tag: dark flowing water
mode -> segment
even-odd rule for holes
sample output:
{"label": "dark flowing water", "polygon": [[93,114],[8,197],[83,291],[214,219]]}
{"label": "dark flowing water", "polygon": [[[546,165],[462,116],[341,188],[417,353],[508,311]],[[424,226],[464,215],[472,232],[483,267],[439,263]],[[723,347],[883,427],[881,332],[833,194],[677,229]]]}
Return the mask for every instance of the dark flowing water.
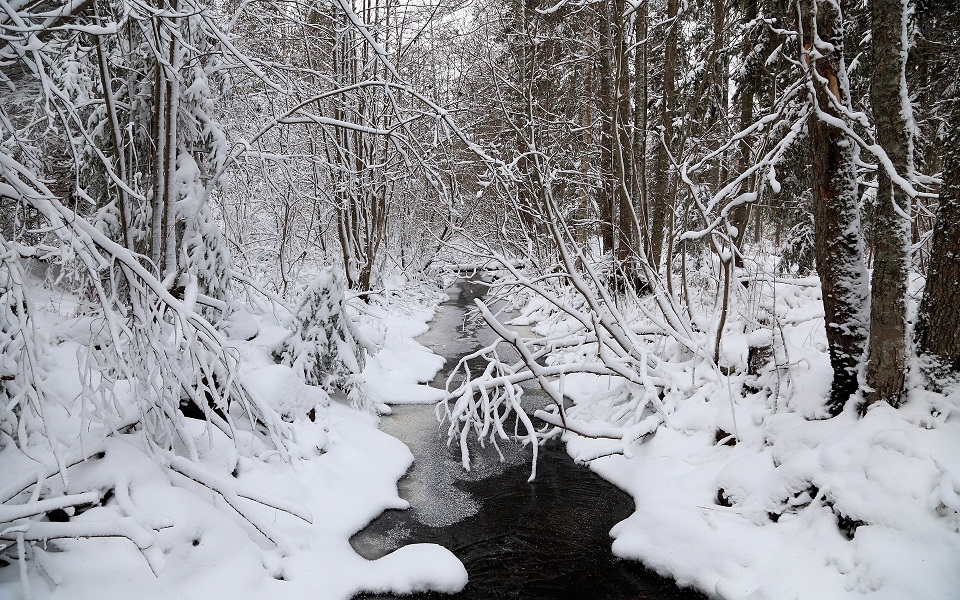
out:
{"label": "dark flowing water", "polygon": [[[399,483],[401,496],[411,502],[410,510],[388,510],[350,540],[356,550],[368,559],[376,559],[410,542],[433,542],[449,548],[464,564],[470,577],[467,587],[457,595],[423,594],[407,598],[562,600],[623,599],[701,599],[705,597],[644,569],[639,563],[617,559],[611,552],[610,528],[633,513],[632,497],[570,459],[558,441],[541,448],[536,481],[527,483],[530,472],[530,449],[514,444],[501,445],[504,462],[493,448],[474,447],[472,470],[463,471],[457,447],[447,447],[435,419],[433,406],[397,406],[394,414],[383,419],[381,429],[407,443],[416,458],[413,467]],[[468,318],[473,299],[482,296],[486,287],[475,281],[460,281],[449,290],[450,299],[441,306],[429,330],[419,341],[445,357],[448,362],[432,385],[442,388],[447,375],[461,357],[493,338],[493,333],[480,321]],[[524,405],[530,413],[545,399],[533,388],[524,395]],[[391,597],[370,595],[360,598],[385,600]]]}

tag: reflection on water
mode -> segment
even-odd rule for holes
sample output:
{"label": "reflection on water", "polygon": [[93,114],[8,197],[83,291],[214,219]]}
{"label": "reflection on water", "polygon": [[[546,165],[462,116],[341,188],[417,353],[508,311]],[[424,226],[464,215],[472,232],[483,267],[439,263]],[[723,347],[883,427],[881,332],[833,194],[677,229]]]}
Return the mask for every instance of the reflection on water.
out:
{"label": "reflection on water", "polygon": [[[423,594],[412,598],[561,600],[614,599],[691,599],[704,597],[645,570],[640,564],[616,559],[610,552],[609,529],[632,513],[633,503],[631,497],[570,459],[559,442],[550,442],[540,453],[536,481],[528,484],[531,450],[518,444],[502,444],[503,462],[494,448],[471,447],[472,471],[462,470],[458,447],[448,447],[434,415],[434,406],[394,406],[394,414],[383,419],[381,429],[406,443],[414,454],[415,464],[399,484],[400,494],[412,504],[408,511],[388,510],[350,540],[357,552],[369,559],[378,558],[409,542],[431,542],[450,548],[466,566],[470,580],[464,591],[454,596]],[[466,317],[475,297],[482,296],[485,288],[475,281],[461,281],[449,290],[450,299],[440,307],[430,329],[419,341],[447,359],[446,367],[432,384],[442,388],[448,371],[455,366],[460,357],[493,338],[490,329]],[[524,405],[545,403],[544,395],[532,387],[526,391]],[[388,596],[364,596],[362,598],[386,600]]]}

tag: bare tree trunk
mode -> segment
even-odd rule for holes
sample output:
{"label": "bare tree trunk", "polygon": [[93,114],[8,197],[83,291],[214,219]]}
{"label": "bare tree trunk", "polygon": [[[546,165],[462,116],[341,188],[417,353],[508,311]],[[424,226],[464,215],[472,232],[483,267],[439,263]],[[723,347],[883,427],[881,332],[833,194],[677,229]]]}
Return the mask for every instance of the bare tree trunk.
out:
{"label": "bare tree trunk", "polygon": [[676,95],[677,48],[679,24],[677,18],[679,11],[679,0],[667,0],[666,25],[667,29],[664,45],[663,96],[661,120],[663,141],[656,141],[655,180],[651,200],[651,252],[650,261],[655,268],[659,268],[666,225],[666,212],[672,202],[669,197],[671,188],[670,161],[664,143],[670,144],[674,134],[673,121],[675,111]]}
{"label": "bare tree trunk", "polygon": [[614,58],[613,21],[613,0],[605,0],[602,5],[599,19],[600,71],[599,103],[601,122],[600,151],[600,162],[599,167],[601,179],[600,193],[598,199],[602,250],[611,253],[615,247],[615,238],[614,209],[615,205],[614,164],[614,147],[616,136],[614,129],[614,113],[617,108],[615,98],[617,87],[615,79],[616,63]]}
{"label": "bare tree trunk", "polygon": [[633,246],[638,236],[634,231],[634,212],[631,190],[634,179],[634,168],[633,145],[629,129],[632,116],[630,86],[630,76],[627,45],[627,28],[628,22],[625,16],[625,0],[614,0],[612,4],[614,24],[613,49],[614,53],[612,59],[615,66],[615,89],[614,110],[612,116],[614,167],[613,193],[616,209],[617,248],[616,255],[618,267],[624,277],[631,278],[635,268],[634,260],[636,253]]}
{"label": "bare tree trunk", "polygon": [[[739,110],[739,128],[744,129],[754,122],[754,93],[756,82],[759,76],[749,58],[754,46],[751,31],[745,30],[741,57],[746,65],[743,76],[738,92]],[[737,249],[742,248],[743,243],[746,238],[745,233],[748,226],[751,208],[749,204],[742,204],[734,210],[733,223],[737,230],[735,241]],[[742,173],[749,168],[751,157],[751,148],[749,138],[745,137],[738,143],[738,156],[737,169]],[[745,23],[750,23],[756,19],[758,14],[758,0],[747,0],[743,19]],[[734,258],[736,266],[742,266],[743,259],[740,253],[736,252]],[[759,207],[755,208],[758,213],[757,221],[759,229]]]}
{"label": "bare tree trunk", "polygon": [[[582,181],[587,183],[590,179],[591,163],[587,158],[594,141],[594,135],[592,126],[594,115],[594,94],[595,78],[593,58],[594,30],[595,19],[588,17],[586,21],[585,34],[585,42],[582,49],[583,54],[581,59],[583,64],[582,91],[583,105],[581,109],[581,116],[582,141],[584,156],[581,157],[581,173]],[[574,230],[576,243],[582,248],[587,248],[589,239],[594,230],[587,225],[590,218],[591,209],[590,194],[593,187],[587,184],[582,194],[578,194],[575,225]],[[576,259],[576,266],[582,266],[581,259],[583,255],[578,255]],[[592,15],[593,8],[588,6],[584,8],[588,15]]]}
{"label": "bare tree trunk", "polygon": [[[164,275],[178,271],[178,254],[177,231],[176,223],[178,192],[176,188],[176,178],[178,151],[180,144],[178,136],[178,120],[181,96],[179,74],[181,66],[181,55],[179,35],[179,19],[173,18],[170,22],[170,33],[168,66],[162,64],[159,68],[169,68],[167,102],[165,107],[167,123],[166,128],[167,140],[165,146],[166,151],[164,173],[166,180],[164,187],[166,214],[164,221],[164,262],[163,271]],[[178,10],[178,0],[172,0],[171,9],[175,14]]]}
{"label": "bare tree trunk", "polygon": [[944,168],[929,268],[919,314],[917,330],[917,342],[920,352],[937,356],[955,371],[960,370],[960,319],[958,315],[958,291],[960,287],[960,98],[954,97],[947,118],[947,129],[944,141]]}
{"label": "bare tree trunk", "polygon": [[539,56],[535,44],[534,15],[528,12],[526,3],[522,1],[514,4],[516,24],[520,31],[519,40],[512,45],[519,66],[517,108],[515,134],[515,150],[520,156],[517,162],[517,168],[528,185],[519,185],[517,192],[521,221],[528,236],[536,239],[537,223],[537,197],[529,183],[534,177],[534,166],[528,155],[531,143],[537,140],[538,116],[536,112],[536,77]]}
{"label": "bare tree trunk", "polygon": [[[910,198],[900,187],[893,183],[883,168],[878,170],[878,195],[874,240],[875,257],[871,285],[871,318],[866,380],[868,405],[880,401],[886,401],[895,406],[899,403],[904,383],[907,350],[906,301],[911,239]],[[913,166],[913,146],[908,123],[911,119],[910,101],[906,87],[907,32],[906,5],[902,0],[870,0],[872,26],[873,68],[871,75],[871,102],[878,141],[901,176],[909,176]]]}
{"label": "bare tree trunk", "polygon": [[[96,38],[96,50],[100,79],[104,100],[104,107],[108,117],[112,143],[111,150],[119,178],[125,182],[129,181],[127,165],[123,150],[122,132],[113,91],[113,77],[104,47],[104,40],[100,37]],[[132,229],[131,200],[126,190],[118,186],[120,224],[125,247],[131,250],[135,249]]]}
{"label": "bare tree trunk", "polygon": [[810,72],[808,79],[811,99],[817,111],[808,121],[812,159],[812,181],[816,266],[820,277],[830,358],[834,373],[828,409],[832,415],[838,414],[858,388],[858,374],[866,342],[868,293],[866,272],[863,262],[863,245],[858,206],[858,187],[856,178],[854,144],[839,128],[829,123],[823,116],[847,121],[838,106],[849,106],[849,87],[843,61],[843,24],[838,5],[829,0],[801,0],[802,57]]}
{"label": "bare tree trunk", "polygon": [[642,2],[634,15],[635,34],[634,79],[634,132],[633,147],[635,180],[634,206],[637,207],[638,219],[641,229],[637,232],[640,239],[636,243],[643,248],[643,253],[648,261],[652,259],[650,244],[650,220],[648,200],[647,170],[648,100],[648,58],[647,47],[648,43],[647,12],[648,6],[647,2]]}
{"label": "bare tree trunk", "polygon": [[151,137],[156,143],[153,159],[153,194],[151,199],[150,258],[153,263],[162,274],[163,269],[164,218],[166,214],[165,205],[166,196],[164,190],[167,179],[165,175],[166,157],[165,143],[167,138],[166,131],[167,120],[164,112],[167,105],[167,85],[163,65],[156,63],[153,95],[154,107],[151,126]]}

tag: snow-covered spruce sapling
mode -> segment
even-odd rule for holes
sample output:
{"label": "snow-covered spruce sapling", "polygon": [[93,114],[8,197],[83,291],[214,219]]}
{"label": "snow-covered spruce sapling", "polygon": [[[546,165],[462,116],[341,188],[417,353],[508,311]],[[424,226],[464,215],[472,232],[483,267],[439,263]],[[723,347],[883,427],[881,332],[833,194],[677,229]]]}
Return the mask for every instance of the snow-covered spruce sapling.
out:
{"label": "snow-covered spruce sapling", "polygon": [[336,390],[346,393],[353,407],[367,411],[373,407],[363,391],[361,374],[365,361],[364,352],[356,340],[346,308],[343,279],[335,272],[333,267],[326,267],[308,287],[295,310],[290,324],[293,331],[282,347],[281,362],[293,368],[308,385],[320,386],[329,392]]}

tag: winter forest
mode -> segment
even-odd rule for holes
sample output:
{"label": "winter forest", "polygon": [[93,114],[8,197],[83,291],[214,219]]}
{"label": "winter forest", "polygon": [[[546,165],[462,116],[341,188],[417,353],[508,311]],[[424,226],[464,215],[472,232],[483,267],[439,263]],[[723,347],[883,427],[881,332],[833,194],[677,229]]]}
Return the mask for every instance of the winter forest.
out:
{"label": "winter forest", "polygon": [[960,586],[960,4],[938,0],[0,0],[0,600],[35,599],[566,599],[957,600]]}

